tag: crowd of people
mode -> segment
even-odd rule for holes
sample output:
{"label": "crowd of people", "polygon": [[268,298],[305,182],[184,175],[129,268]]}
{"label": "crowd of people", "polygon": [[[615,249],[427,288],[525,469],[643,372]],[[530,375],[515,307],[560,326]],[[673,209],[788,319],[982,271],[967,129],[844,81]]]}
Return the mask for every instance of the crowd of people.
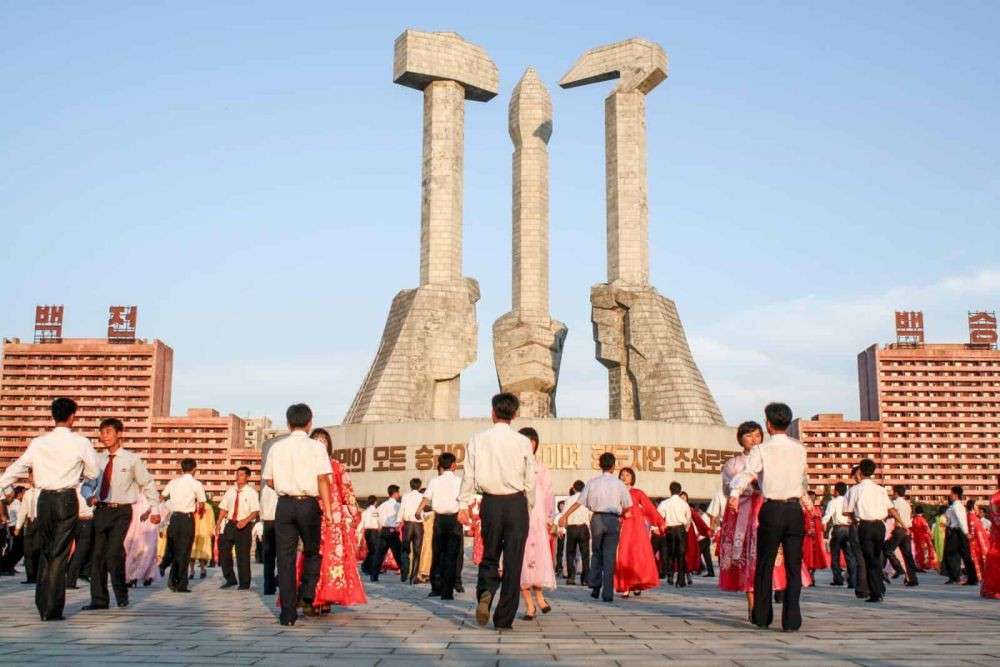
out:
{"label": "crowd of people", "polygon": [[638,597],[665,584],[683,590],[697,577],[716,578],[719,589],[746,594],[748,621],[764,629],[772,623],[776,601],[782,604],[781,629],[794,632],[801,627],[800,590],[815,585],[816,570],[831,569],[831,586],[848,586],[869,603],[882,602],[892,581],[918,587],[920,573],[940,572],[949,584],[980,586],[981,596],[1000,600],[1000,488],[984,509],[953,486],[950,503],[929,517],[924,506],[912,507],[905,486],[876,484],[877,464],[869,458],[857,463],[824,504],[807,488],[805,449],[786,433],[793,416],[787,405],[775,403],[765,407],[765,425],[745,421],[735,435],[743,451],[724,463],[718,493],[706,504],[692,504],[679,482],[671,482],[666,498],[651,497],[640,488],[636,471],[606,452],[598,457],[599,474],[588,481],[577,480],[557,505],[550,472],[539,456],[540,435],[533,427],[512,428],[519,406],[515,396],[501,392],[492,399],[492,427],[470,437],[460,473],[455,455],[447,451],[437,458],[437,475],[427,483],[412,478],[405,493],[391,484],[383,501],[371,495],[361,510],[348,472],[333,456],[331,434],[312,427],[312,411],[304,404],[291,405],[285,413],[289,434],[275,441],[266,453],[258,489],[244,466],[214,507],[197,477],[197,461],[184,458],[177,476],[158,491],[140,456],[122,447],[124,423],[113,417],[99,423],[99,450],[73,430],[77,405],[69,398],[52,403],[53,430],[31,441],[24,453],[0,477],[0,575],[13,576],[21,561],[42,621],[64,618],[65,590],[86,581],[90,590],[89,612],[129,604],[129,589],[165,578],[170,592],[190,593],[190,579],[218,564],[224,589],[250,590],[253,551],[263,566],[263,595],[274,595],[280,624],[293,625],[303,616],[323,616],[334,607],[366,603],[364,578],[374,584],[387,572],[397,572],[403,585],[429,584],[429,596],[448,601],[464,591],[465,536],[472,537],[472,562],[479,567],[474,595],[476,623],[510,629],[521,607],[526,622],[553,610],[546,593],[563,583],[590,587],[590,595],[605,602]]}

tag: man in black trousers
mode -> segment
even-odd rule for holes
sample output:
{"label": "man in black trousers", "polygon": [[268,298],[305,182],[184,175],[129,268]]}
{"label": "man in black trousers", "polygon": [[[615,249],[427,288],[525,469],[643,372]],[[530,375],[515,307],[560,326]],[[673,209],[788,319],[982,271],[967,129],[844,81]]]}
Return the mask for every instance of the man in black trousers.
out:
{"label": "man in black trousers", "polygon": [[378,514],[378,505],[376,496],[369,495],[365,509],[361,512],[361,522],[366,548],[366,555],[361,567],[361,572],[371,577],[376,574],[373,570],[373,564],[377,557],[380,546],[380,532]]}
{"label": "man in black trousers", "polygon": [[[236,483],[227,490],[219,504],[219,514],[216,526],[216,537],[219,547],[219,560],[224,580],[221,588],[225,589],[238,585],[239,589],[246,590],[250,589],[251,577],[250,552],[253,526],[260,514],[259,493],[247,483],[251,472],[247,466],[241,466],[236,473]],[[233,569],[233,552],[235,548],[237,572]]]}
{"label": "man in black trousers", "polygon": [[263,525],[262,538],[262,553],[264,587],[263,595],[274,595],[277,590],[276,567],[276,546],[274,524],[276,509],[278,498],[273,488],[263,483],[260,493],[260,516]]}
{"label": "man in black trousers", "polygon": [[[918,586],[917,569],[913,555],[910,531],[912,524],[911,505],[906,497],[907,489],[905,485],[893,485],[892,490],[892,503],[900,518],[900,523],[896,524],[889,539],[884,544],[884,554],[891,564],[894,570],[894,579],[905,574],[905,585],[909,587]],[[902,552],[903,560],[902,565],[895,554],[897,548]]]}
{"label": "man in black trousers", "polygon": [[[15,536],[21,539],[24,562],[25,579],[22,584],[38,584],[38,569],[40,557],[40,543],[38,538],[37,521],[37,505],[39,489],[34,487],[33,476],[29,474],[29,487],[24,493],[20,512],[16,520]],[[16,560],[12,562],[11,569],[16,564]]]}
{"label": "man in black trousers", "polygon": [[81,576],[89,582],[91,575],[91,571],[94,533],[93,522],[94,511],[87,499],[83,497],[82,492],[84,485],[80,484],[81,491],[78,495],[79,512],[73,552],[68,565],[67,574],[67,588],[72,589],[78,588],[77,583]]}
{"label": "man in black trousers", "polygon": [[[494,627],[499,630],[511,628],[518,608],[522,565],[529,524],[529,511],[535,499],[535,460],[529,439],[511,428],[510,423],[518,413],[519,401],[513,394],[501,393],[492,398],[492,428],[473,435],[467,446],[459,503],[459,521],[466,525],[469,521],[468,508],[477,493],[482,494],[480,514],[484,549],[478,572],[476,620],[481,627],[488,622],[493,601],[499,588],[499,598],[493,616]],[[502,582],[498,571],[502,555],[504,563]]]}
{"label": "man in black trousers", "polygon": [[419,517],[419,509],[422,504],[423,494],[420,490],[422,483],[421,478],[412,478],[409,483],[410,490],[400,498],[400,504],[398,516],[398,522],[402,524],[401,559],[399,563],[401,577],[404,581],[408,580],[411,585],[416,583],[417,576],[419,572],[420,556],[424,538],[424,529],[422,521]]}
{"label": "man in black trousers", "polygon": [[801,588],[802,543],[805,532],[803,509],[806,503],[806,453],[803,444],[785,434],[792,421],[792,411],[786,404],[772,403],[765,407],[766,427],[771,439],[751,449],[744,470],[732,480],[729,507],[736,512],[741,492],[755,479],[761,480],[762,492],[765,499],[760,511],[757,538],[757,559],[755,567],[753,621],[758,628],[767,628],[773,620],[773,570],[779,545],[783,547],[787,584],[783,599],[782,630],[788,632],[798,631],[801,626],[801,613],[799,603]]}
{"label": "man in black trousers", "polygon": [[[589,580],[590,556],[590,546],[591,538],[589,526],[590,522],[590,512],[585,507],[581,506],[573,512],[564,514],[566,518],[566,581],[566,585],[576,585],[576,559],[579,552],[581,563],[581,572],[580,585],[586,585]],[[571,495],[567,501],[568,507],[578,504],[580,494],[586,486],[582,480],[576,480],[571,488]]]}
{"label": "man in black trousers", "polygon": [[966,577],[965,585],[975,585],[979,583],[974,563],[971,556],[968,522],[969,520],[967,508],[963,505],[963,498],[964,492],[962,486],[952,486],[950,495],[951,503],[946,512],[946,524],[947,528],[944,552],[944,572],[948,578],[945,584],[955,584],[960,582],[962,565],[964,565]]}
{"label": "man in black trousers", "polygon": [[851,491],[846,502],[845,513],[856,521],[858,536],[865,563],[869,589],[868,601],[875,603],[883,599],[885,592],[885,584],[882,577],[885,539],[885,520],[891,516],[897,525],[902,525],[902,520],[891,502],[885,489],[871,479],[878,468],[872,459],[863,459],[859,465],[860,481]]}
{"label": "man in black trousers", "polygon": [[107,582],[109,573],[118,607],[125,607],[129,605],[125,568],[126,557],[124,540],[132,520],[133,504],[137,502],[140,491],[145,495],[151,509],[149,519],[155,525],[161,520],[158,514],[159,498],[154,481],[139,456],[121,446],[121,436],[125,426],[120,419],[103,419],[99,426],[99,438],[105,449],[98,456],[98,466],[101,471],[94,492],[87,501],[94,507],[92,559],[90,585],[91,601],[82,610],[100,610],[108,608],[110,601]]}
{"label": "man in black trousers", "polygon": [[[275,530],[281,625],[288,626],[294,625],[298,618],[297,607],[301,604],[307,617],[315,614],[312,605],[321,567],[320,544],[321,521],[324,517],[332,524],[332,512],[329,479],[333,472],[329,457],[323,443],[308,436],[312,425],[312,410],[302,403],[290,406],[286,411],[286,420],[290,433],[272,444],[267,454],[262,475],[263,482],[272,486],[279,496],[275,517]],[[300,588],[296,576],[296,564],[298,545],[301,540],[304,561]]]}
{"label": "man in black trousers", "polygon": [[189,593],[189,562],[194,539],[194,514],[201,510],[206,500],[206,496],[203,485],[193,477],[197,461],[188,457],[181,461],[182,475],[171,480],[164,489],[163,497],[170,500],[171,513],[167,533],[167,550],[160,564],[161,573],[169,563],[170,573],[168,580],[168,587],[172,592]]}
{"label": "man in black trousers", "polygon": [[459,508],[458,497],[462,480],[454,474],[456,456],[448,451],[439,456],[438,461],[439,476],[429,482],[419,511],[429,506],[435,514],[434,518],[430,597],[439,597],[443,600],[454,599],[459,558],[463,549],[464,531],[457,517]]}
{"label": "man in black trousers", "polygon": [[58,398],[52,402],[51,413],[56,426],[52,431],[31,440],[25,452],[11,464],[0,478],[0,488],[4,488],[30,470],[33,474],[35,486],[38,490],[36,529],[40,552],[38,581],[35,593],[36,606],[42,621],[63,620],[66,584],[66,567],[78,517],[77,486],[82,479],[94,479],[98,474],[96,454],[88,439],[71,431],[78,407],[72,399]]}
{"label": "man in black trousers", "polygon": [[[566,531],[565,527],[559,527],[556,533],[556,551],[554,569],[556,578],[563,576],[563,566],[565,550],[566,536]],[[566,506],[564,501],[557,502],[557,517],[561,518]]]}

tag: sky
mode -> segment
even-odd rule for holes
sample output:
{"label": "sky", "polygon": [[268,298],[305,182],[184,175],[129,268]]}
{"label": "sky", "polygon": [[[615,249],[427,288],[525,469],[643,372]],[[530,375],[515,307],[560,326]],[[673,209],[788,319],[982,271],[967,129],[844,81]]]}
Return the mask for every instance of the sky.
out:
{"label": "sky", "polygon": [[659,42],[669,54],[671,76],[647,97],[651,283],[677,304],[694,355],[729,424],[756,417],[769,400],[785,400],[801,417],[828,411],[858,416],[856,354],[871,344],[893,341],[893,310],[924,310],[928,342],[966,341],[968,309],[1000,309],[1000,68],[1000,4],[987,2],[706,3],[520,3],[147,2],[65,3],[0,1],[0,336],[31,339],[35,304],[64,304],[66,337],[102,337],[110,304],[139,304],[138,336],[163,340],[174,349],[173,414],[198,406],[280,421],[288,403],[310,402],[320,424],[340,423],[373,358],[394,294],[418,285],[422,100],[418,91],[392,84],[393,40],[405,29],[450,30],[483,47],[500,68],[500,94],[489,102],[465,104],[464,274],[480,281],[478,360],[462,374],[462,417],[484,416],[497,385],[490,337],[492,323],[510,308],[511,177],[507,111],[511,90],[527,66],[534,66],[550,91],[555,112],[550,154],[551,315],[569,326],[557,400],[559,416],[607,417],[607,373],[594,358],[588,291],[606,278],[603,103],[614,82],[561,91],[556,82],[585,50],[634,36]]}

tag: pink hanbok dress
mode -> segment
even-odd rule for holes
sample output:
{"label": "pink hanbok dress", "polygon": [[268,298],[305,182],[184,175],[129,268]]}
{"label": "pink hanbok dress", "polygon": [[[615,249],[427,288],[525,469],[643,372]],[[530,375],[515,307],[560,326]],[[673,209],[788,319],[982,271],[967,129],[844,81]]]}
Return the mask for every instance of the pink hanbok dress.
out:
{"label": "pink hanbok dress", "polygon": [[535,502],[529,514],[529,532],[525,546],[523,563],[521,571],[521,588],[532,587],[554,589],[556,585],[552,552],[550,548],[550,533],[548,525],[551,520],[554,504],[554,498],[551,487],[551,476],[547,467],[541,461],[535,460]]}
{"label": "pink hanbok dress", "polygon": [[151,523],[148,518],[141,520],[142,515],[150,509],[148,502],[144,496],[140,495],[138,500],[132,507],[132,520],[124,541],[124,545],[126,552],[126,581],[133,581],[158,580],[157,555],[158,526]]}

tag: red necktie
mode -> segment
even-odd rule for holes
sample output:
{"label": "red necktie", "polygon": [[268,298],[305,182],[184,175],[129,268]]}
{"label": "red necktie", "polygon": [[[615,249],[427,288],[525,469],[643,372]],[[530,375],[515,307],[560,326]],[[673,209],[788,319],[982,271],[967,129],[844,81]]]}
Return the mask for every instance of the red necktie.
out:
{"label": "red necktie", "polygon": [[105,501],[109,495],[113,466],[114,454],[110,454],[109,458],[104,470],[99,492],[99,501]]}
{"label": "red necktie", "polygon": [[236,493],[233,512],[233,520],[234,522],[238,521],[239,506],[240,492],[239,488],[237,488]]}

